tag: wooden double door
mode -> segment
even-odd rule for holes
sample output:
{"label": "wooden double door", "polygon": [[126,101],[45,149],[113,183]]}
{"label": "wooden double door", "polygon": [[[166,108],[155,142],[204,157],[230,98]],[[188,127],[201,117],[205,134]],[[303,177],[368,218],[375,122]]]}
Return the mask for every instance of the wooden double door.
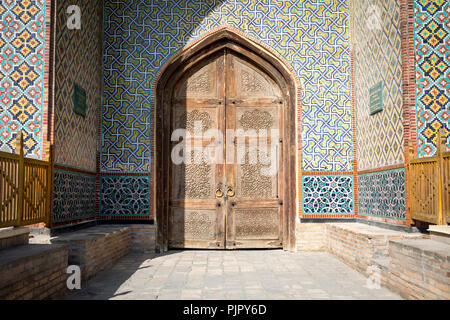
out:
{"label": "wooden double door", "polygon": [[283,156],[282,152],[283,134],[283,101],[280,87],[264,70],[253,61],[227,47],[212,55],[199,61],[187,62],[173,85],[170,110],[171,156],[168,171],[169,194],[168,199],[168,243],[170,248],[206,248],[225,249],[248,248],[283,248],[283,198]]}

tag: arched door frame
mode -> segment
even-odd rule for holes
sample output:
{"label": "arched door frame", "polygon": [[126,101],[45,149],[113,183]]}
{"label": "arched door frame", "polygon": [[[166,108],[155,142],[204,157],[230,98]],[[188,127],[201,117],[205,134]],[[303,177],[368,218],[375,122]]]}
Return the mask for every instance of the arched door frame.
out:
{"label": "arched door frame", "polygon": [[249,39],[233,29],[225,27],[210,33],[199,41],[182,50],[178,54],[168,61],[158,74],[155,84],[153,95],[153,122],[154,134],[152,156],[153,163],[152,167],[153,173],[152,187],[154,216],[157,224],[156,247],[160,252],[168,250],[168,167],[171,151],[169,147],[170,135],[168,117],[170,106],[170,99],[175,81],[172,81],[175,74],[181,75],[197,63],[218,51],[226,48],[245,55],[252,60],[277,82],[283,93],[284,106],[285,132],[283,138],[284,183],[283,226],[283,250],[294,251],[296,243],[295,231],[297,216],[297,134],[297,117],[298,79],[291,68],[275,53],[254,41]]}

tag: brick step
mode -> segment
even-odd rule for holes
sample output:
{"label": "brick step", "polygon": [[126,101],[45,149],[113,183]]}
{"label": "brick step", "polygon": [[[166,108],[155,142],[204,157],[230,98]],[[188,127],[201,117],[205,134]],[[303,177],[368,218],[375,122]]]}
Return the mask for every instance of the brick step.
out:
{"label": "brick step", "polygon": [[50,238],[50,243],[61,244],[66,244],[69,248],[69,254],[68,261],[69,265],[76,265],[81,268],[82,280],[85,281],[91,278],[98,273],[112,265],[116,261],[127,254],[130,250],[131,245],[130,240],[130,228],[122,225],[101,225],[85,229],[58,235]]}
{"label": "brick step", "polygon": [[43,299],[57,298],[64,294],[66,289],[66,274],[69,248],[65,245],[47,244],[26,244],[7,249],[1,251],[0,260],[0,300]]}
{"label": "brick step", "polygon": [[28,228],[24,227],[11,227],[7,228],[0,228],[0,250],[3,250],[17,246],[29,244],[29,234],[30,232]]}
{"label": "brick step", "polygon": [[389,241],[389,255],[391,260],[388,287],[397,292],[401,291],[403,296],[410,299],[450,299],[450,245],[445,243],[429,239],[398,239]]}
{"label": "brick step", "polygon": [[380,270],[381,284],[409,299],[450,299],[450,244],[440,241],[436,241],[421,233],[387,229],[376,226],[359,223],[302,223],[297,227],[298,239],[297,250],[320,250],[327,251],[337,256],[340,260],[367,276],[372,276],[375,269]]}

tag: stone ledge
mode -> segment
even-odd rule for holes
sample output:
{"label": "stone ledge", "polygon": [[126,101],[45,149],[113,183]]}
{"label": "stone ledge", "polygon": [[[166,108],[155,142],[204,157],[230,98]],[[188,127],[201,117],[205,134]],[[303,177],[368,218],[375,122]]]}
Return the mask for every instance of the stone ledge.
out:
{"label": "stone ledge", "polygon": [[409,250],[411,250],[418,254],[424,254],[428,256],[434,256],[437,258],[444,259],[450,263],[450,245],[436,241],[428,239],[404,239],[402,240],[390,240],[389,245],[392,246],[397,246]]}
{"label": "stone ledge", "polygon": [[449,236],[450,236],[450,226],[448,225],[430,225],[428,231],[433,232],[445,234]]}
{"label": "stone ledge", "polygon": [[376,226],[355,222],[357,223],[327,223],[327,226],[335,227],[356,234],[369,238],[383,238],[387,237],[392,238],[397,238],[401,239],[406,238],[422,238],[424,234],[387,229]]}
{"label": "stone ledge", "polygon": [[0,299],[14,300],[27,299],[48,299],[57,298],[65,293],[66,287],[68,252],[68,247],[64,245],[36,244],[28,244],[4,250],[0,256]]}
{"label": "stone ledge", "polygon": [[437,241],[445,243],[449,245],[450,245],[450,226],[436,225],[431,225],[428,230],[430,233],[431,239]]}
{"label": "stone ledge", "polygon": [[13,227],[9,228],[6,228],[0,229],[0,240],[17,236],[19,236],[30,233],[30,231],[28,228],[24,227]]}
{"label": "stone ledge", "polygon": [[30,258],[40,255],[46,254],[63,249],[69,248],[65,245],[61,245],[55,244],[51,245],[45,244],[31,244],[19,246],[2,251],[0,258],[0,270],[4,266],[13,262],[16,263],[20,263],[26,261]]}
{"label": "stone ledge", "polygon": [[82,280],[85,281],[109,267],[116,261],[127,254],[130,250],[131,245],[130,236],[130,227],[121,225],[98,225],[93,227],[72,232],[61,234],[57,236],[40,240],[58,244],[66,244],[69,248],[69,265],[77,265],[81,268],[82,276]]}
{"label": "stone ledge", "polygon": [[51,243],[79,242],[82,242],[110,236],[124,231],[128,230],[129,228],[125,226],[107,226],[103,225],[101,226],[97,226],[77,231],[61,234],[50,238]]}
{"label": "stone ledge", "polygon": [[450,299],[450,245],[429,239],[405,239],[403,240],[391,240],[389,243],[390,266],[387,278],[388,287],[392,290],[397,292],[407,299],[424,299],[428,300],[435,299]]}
{"label": "stone ledge", "polygon": [[13,227],[9,228],[0,229],[0,250],[5,250],[17,246],[25,245],[29,243],[29,238],[30,230],[25,227]]}

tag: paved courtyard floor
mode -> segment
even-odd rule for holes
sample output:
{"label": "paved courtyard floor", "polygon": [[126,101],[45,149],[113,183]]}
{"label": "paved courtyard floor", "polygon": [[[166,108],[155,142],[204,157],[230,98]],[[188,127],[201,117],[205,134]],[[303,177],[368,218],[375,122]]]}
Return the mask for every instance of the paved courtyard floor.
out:
{"label": "paved courtyard floor", "polygon": [[371,289],[367,287],[367,279],[361,274],[347,266],[332,255],[322,252],[290,253],[278,250],[238,251],[192,251],[170,251],[164,254],[130,254],[120,260],[113,266],[87,282],[81,290],[69,293],[65,299],[87,299],[91,300],[122,299],[156,300],[183,299],[193,300],[202,299],[224,300],[229,299],[260,300],[273,299],[401,299],[401,297],[385,288]]}

